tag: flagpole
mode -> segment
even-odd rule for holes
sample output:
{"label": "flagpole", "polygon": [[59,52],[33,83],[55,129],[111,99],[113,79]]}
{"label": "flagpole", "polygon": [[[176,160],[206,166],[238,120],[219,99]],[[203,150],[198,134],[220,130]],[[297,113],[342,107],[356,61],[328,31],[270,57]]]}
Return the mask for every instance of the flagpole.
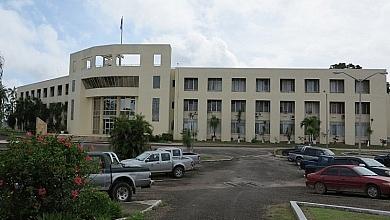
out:
{"label": "flagpole", "polygon": [[120,25],[121,33],[121,45],[122,43],[123,29],[123,17],[122,15],[121,22],[121,27]]}

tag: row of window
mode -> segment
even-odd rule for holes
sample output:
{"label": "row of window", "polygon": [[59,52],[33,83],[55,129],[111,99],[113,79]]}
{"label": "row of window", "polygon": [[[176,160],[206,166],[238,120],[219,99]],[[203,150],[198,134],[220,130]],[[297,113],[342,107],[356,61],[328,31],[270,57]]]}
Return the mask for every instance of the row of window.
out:
{"label": "row of window", "polygon": [[[305,93],[320,93],[320,79],[305,79]],[[285,93],[291,93],[295,92],[295,79],[280,79],[280,92]],[[270,78],[256,78],[256,92],[270,92],[271,89]],[[246,92],[246,78],[232,78],[231,91],[234,92]],[[330,87],[329,89],[330,93],[344,93],[344,79],[330,79]],[[222,92],[222,78],[208,78],[208,91],[215,92]],[[198,78],[184,78],[184,91],[198,91]],[[361,86],[360,90],[360,84],[357,80],[355,83],[355,92],[358,94],[359,90],[364,94],[369,94],[370,88],[369,80],[363,80]]]}
{"label": "row of window", "polygon": [[[69,85],[68,83],[64,85],[62,85],[52,86],[48,88],[38,89],[29,91],[21,92],[20,93],[20,98],[26,98],[30,97],[35,98],[44,98],[57,96],[68,95],[69,93]],[[76,91],[75,90],[75,80],[72,80],[72,92]],[[57,89],[54,88],[58,87],[57,88]],[[56,94],[55,92],[56,89]]]}
{"label": "row of window", "polygon": [[[318,115],[320,110],[320,101],[304,101],[305,108],[305,114],[314,114]],[[329,114],[345,114],[345,102],[329,102]],[[290,114],[295,113],[295,101],[280,101],[280,113]],[[266,100],[256,100],[255,105],[255,112],[260,112],[269,113],[271,110],[270,105],[270,101]],[[207,100],[207,112],[222,112],[222,100]],[[231,100],[231,112],[246,112],[246,100]],[[198,111],[198,99],[184,99],[184,111]],[[362,102],[362,110],[361,114],[370,114],[370,102]],[[359,114],[359,104],[357,101],[355,104],[355,114]]]}

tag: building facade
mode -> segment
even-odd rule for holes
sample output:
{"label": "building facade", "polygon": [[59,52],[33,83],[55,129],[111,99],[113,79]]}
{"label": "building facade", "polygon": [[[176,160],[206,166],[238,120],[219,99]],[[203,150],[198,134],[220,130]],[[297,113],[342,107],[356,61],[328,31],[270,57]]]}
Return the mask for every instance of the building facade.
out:
{"label": "building facade", "polygon": [[[38,97],[46,104],[58,102],[67,103],[67,128],[70,133],[78,135],[108,135],[113,126],[114,117],[122,116],[131,117],[135,114],[142,114],[153,126],[154,134],[171,133],[175,139],[180,139],[183,129],[189,129],[198,140],[212,139],[215,132],[215,138],[223,141],[240,140],[249,142],[254,139],[272,143],[290,140],[301,144],[307,137],[300,125],[304,117],[315,116],[320,119],[320,134],[317,139],[320,143],[341,142],[352,145],[356,143],[361,136],[364,143],[370,138],[371,144],[380,145],[380,139],[388,139],[390,128],[390,121],[387,113],[390,103],[386,82],[385,69],[346,69],[340,70],[358,79],[362,79],[374,75],[361,83],[362,103],[361,126],[357,126],[358,120],[359,83],[345,74],[334,74],[335,70],[329,69],[246,68],[189,68],[185,67],[171,68],[171,46],[163,44],[144,44],[140,45],[111,45],[94,47],[71,54],[70,58],[69,75],[54,79],[19,87],[17,91],[18,97]],[[209,125],[212,117],[218,118],[220,122],[216,128]]]}

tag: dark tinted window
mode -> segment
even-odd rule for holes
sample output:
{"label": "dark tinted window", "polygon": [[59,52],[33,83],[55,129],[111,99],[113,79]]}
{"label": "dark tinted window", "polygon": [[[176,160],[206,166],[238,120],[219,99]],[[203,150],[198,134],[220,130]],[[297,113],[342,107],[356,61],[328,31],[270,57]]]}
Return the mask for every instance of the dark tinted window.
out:
{"label": "dark tinted window", "polygon": [[347,159],[335,159],[333,163],[335,165],[346,165],[351,164],[349,160]]}
{"label": "dark tinted window", "polygon": [[339,175],[342,176],[357,176],[356,172],[355,172],[352,170],[348,168],[340,168],[339,171]]}
{"label": "dark tinted window", "polygon": [[313,156],[316,155],[316,150],[314,149],[310,149],[310,148],[306,150],[306,154],[309,155]]}
{"label": "dark tinted window", "polygon": [[173,150],[173,156],[180,156],[180,150]]}
{"label": "dark tinted window", "polygon": [[154,154],[150,155],[148,159],[150,163],[151,162],[159,161],[159,154]]}
{"label": "dark tinted window", "polygon": [[340,169],[333,167],[335,168],[329,168],[325,170],[322,174],[323,175],[333,176],[337,176],[338,174],[338,170]]}
{"label": "dark tinted window", "polygon": [[325,155],[324,151],[320,150],[316,150],[316,155],[318,156]]}
{"label": "dark tinted window", "polygon": [[362,163],[360,160],[354,159],[350,159],[350,164],[354,165],[358,165]]}
{"label": "dark tinted window", "polygon": [[170,161],[170,154],[168,153],[162,153],[161,155],[162,161]]}

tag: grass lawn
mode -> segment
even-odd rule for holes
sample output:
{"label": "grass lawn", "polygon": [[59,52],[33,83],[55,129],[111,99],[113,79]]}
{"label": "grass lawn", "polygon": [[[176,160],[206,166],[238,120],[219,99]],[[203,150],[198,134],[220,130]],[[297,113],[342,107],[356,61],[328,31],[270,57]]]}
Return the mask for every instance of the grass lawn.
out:
{"label": "grass lawn", "polygon": [[390,218],[389,216],[384,216],[367,214],[363,213],[352,212],[340,210],[324,208],[310,207],[303,207],[302,209],[308,219],[321,220],[351,220],[349,219],[358,220],[389,220]]}
{"label": "grass lawn", "polygon": [[265,219],[270,220],[295,220],[295,216],[290,206],[290,204],[286,203],[287,204],[282,204],[274,205],[267,207],[267,211],[265,217]]}

